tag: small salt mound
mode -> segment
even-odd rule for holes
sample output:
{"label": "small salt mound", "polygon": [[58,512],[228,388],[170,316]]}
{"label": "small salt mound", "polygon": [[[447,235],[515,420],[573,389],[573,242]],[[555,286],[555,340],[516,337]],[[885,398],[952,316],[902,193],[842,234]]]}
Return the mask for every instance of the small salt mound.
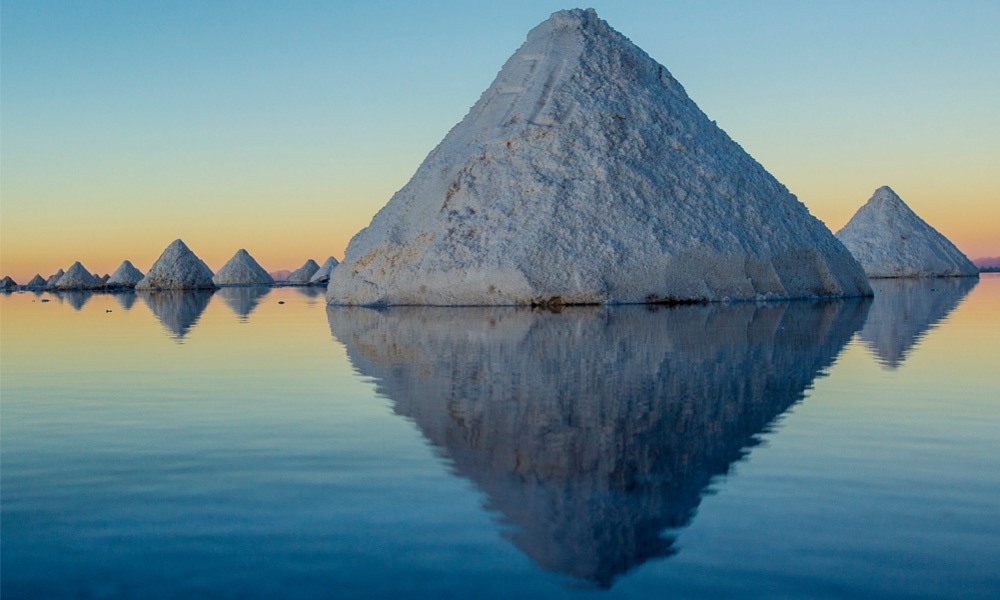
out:
{"label": "small salt mound", "polygon": [[319,265],[312,259],[308,259],[304,265],[292,273],[287,279],[288,283],[297,284],[308,284],[311,278],[319,269]]}
{"label": "small salt mound", "polygon": [[963,276],[978,277],[978,268],[949,240],[913,212],[891,188],[884,186],[876,190],[874,194],[836,235],[852,253],[862,265],[868,277],[875,278],[902,277],[940,277]]}
{"label": "small salt mound", "polygon": [[668,71],[590,10],[560,11],[531,31],[472,109],[427,157],[412,178],[349,243],[343,263],[332,272],[326,297],[332,304],[461,305],[634,303],[871,295],[863,269],[840,242],[793,195],[700,110]]}
{"label": "small salt mound", "polygon": [[78,261],[73,264],[57,282],[54,287],[59,290],[82,290],[93,289],[101,286],[102,282],[91,273]]}
{"label": "small salt mound", "polygon": [[340,262],[332,256],[330,256],[309,280],[309,284],[324,284],[328,282],[330,277],[331,272]]}
{"label": "small salt mound", "polygon": [[212,281],[213,274],[204,262],[187,247],[182,240],[177,239],[168,246],[153,265],[143,279],[136,284],[136,289],[215,289],[216,285]]}
{"label": "small salt mound", "polygon": [[31,288],[42,288],[46,286],[46,281],[40,274],[36,274],[26,285],[26,287]]}
{"label": "small salt mound", "polygon": [[274,285],[274,280],[262,266],[244,249],[240,249],[234,255],[213,277],[213,282],[217,285]]}
{"label": "small salt mound", "polygon": [[46,289],[54,289],[55,286],[65,273],[63,269],[60,268],[57,272],[50,276],[46,283]]}
{"label": "small salt mound", "polygon": [[9,276],[5,276],[0,282],[0,289],[7,290],[13,290],[17,288],[19,284]]}
{"label": "small salt mound", "polygon": [[134,287],[144,277],[143,273],[136,268],[129,260],[125,260],[114,272],[105,283],[110,287]]}

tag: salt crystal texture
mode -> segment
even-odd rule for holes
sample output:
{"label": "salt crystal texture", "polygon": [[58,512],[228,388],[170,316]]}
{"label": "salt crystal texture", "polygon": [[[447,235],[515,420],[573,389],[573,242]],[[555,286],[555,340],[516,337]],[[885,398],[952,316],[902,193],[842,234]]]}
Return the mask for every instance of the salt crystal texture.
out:
{"label": "salt crystal texture", "polygon": [[295,284],[308,284],[311,278],[320,268],[318,264],[312,259],[308,259],[301,267],[289,275],[287,282]]}
{"label": "salt crystal texture", "polygon": [[118,268],[111,275],[105,283],[110,287],[134,287],[144,277],[143,273],[136,268],[129,260],[124,260]]}
{"label": "salt crystal texture", "polygon": [[262,266],[244,249],[240,249],[235,254],[213,277],[213,282],[218,285],[274,285],[274,280]]}
{"label": "salt crystal texture", "polygon": [[54,285],[55,289],[62,290],[76,290],[91,289],[102,286],[102,282],[91,273],[77,260]]}
{"label": "salt crystal texture", "polygon": [[871,295],[871,290],[859,264],[817,218],[698,108],[668,71],[589,10],[559,11],[532,31],[469,113],[428,156],[408,184],[351,241],[342,264],[332,272],[326,298],[333,304],[471,305],[622,303]]}
{"label": "salt crystal texture", "polygon": [[940,277],[963,276],[978,277],[978,268],[949,240],[913,212],[891,188],[884,186],[877,189],[868,202],[859,209],[851,219],[836,235],[861,263],[868,277],[875,278],[904,277]]}
{"label": "salt crystal texture", "polygon": [[206,264],[188,248],[181,239],[177,239],[168,246],[152,266],[146,275],[136,285],[136,289],[215,289],[216,285],[212,281],[213,274]]}
{"label": "salt crystal texture", "polygon": [[329,280],[331,272],[334,268],[338,266],[339,262],[335,257],[330,256],[309,280],[309,284],[314,284],[327,283]]}

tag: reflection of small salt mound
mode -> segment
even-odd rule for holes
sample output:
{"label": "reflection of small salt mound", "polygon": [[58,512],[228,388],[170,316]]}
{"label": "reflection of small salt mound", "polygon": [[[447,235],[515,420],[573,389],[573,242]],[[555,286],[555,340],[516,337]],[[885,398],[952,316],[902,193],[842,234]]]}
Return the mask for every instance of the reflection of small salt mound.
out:
{"label": "reflection of small salt mound", "polygon": [[392,400],[395,412],[414,421],[426,438],[449,457],[455,473],[472,481],[489,496],[487,505],[513,527],[505,535],[543,569],[566,574],[601,589],[647,560],[675,554],[673,535],[663,533],[690,524],[704,491],[718,475],[726,474],[782,413],[801,399],[819,372],[828,367],[864,320],[869,300],[831,302],[797,302],[760,306],[749,304],[677,307],[652,310],[645,307],[571,308],[558,314],[514,308],[328,308],[331,333],[344,345],[356,371],[375,380],[378,392]]}
{"label": "reflection of small salt mound", "polygon": [[127,311],[131,309],[136,300],[136,293],[132,291],[115,292],[113,295],[115,299],[122,308]]}
{"label": "reflection of small salt mound", "polygon": [[325,295],[325,289],[322,287],[295,287],[296,291],[300,294],[309,298],[315,298],[320,297]]}
{"label": "reflection of small salt mound", "polygon": [[62,301],[64,301],[77,311],[81,310],[84,305],[88,302],[93,295],[93,292],[82,290],[72,290],[68,291],[59,291],[54,294]]}
{"label": "reflection of small salt mound", "polygon": [[175,339],[180,340],[185,336],[196,323],[208,304],[213,292],[204,290],[157,290],[155,291],[142,291],[136,292],[148,307]]}
{"label": "reflection of small salt mound", "polygon": [[977,284],[979,278],[959,277],[929,279],[872,279],[875,296],[865,325],[859,334],[860,338],[875,355],[879,363],[888,369],[896,369],[905,361],[910,352],[931,329],[948,316]]}
{"label": "reflection of small salt mound", "polygon": [[249,315],[258,305],[261,299],[271,292],[272,287],[266,286],[247,286],[245,287],[224,287],[217,291],[216,295],[239,317],[241,321],[246,321]]}

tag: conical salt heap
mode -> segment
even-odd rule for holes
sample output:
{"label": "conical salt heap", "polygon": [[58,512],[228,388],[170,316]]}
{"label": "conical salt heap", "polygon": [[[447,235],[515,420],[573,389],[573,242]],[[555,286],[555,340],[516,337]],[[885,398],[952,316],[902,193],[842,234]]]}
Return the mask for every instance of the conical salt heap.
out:
{"label": "conical salt heap", "polygon": [[91,273],[77,260],[54,285],[55,289],[62,290],[80,290],[93,289],[101,286],[102,282]]}
{"label": "conical salt heap", "polygon": [[331,272],[334,268],[338,266],[339,262],[335,257],[330,256],[309,280],[309,283],[314,285],[326,283],[329,281]]}
{"label": "conical salt heap", "polygon": [[836,235],[862,265],[868,277],[875,278],[898,277],[938,277],[967,276],[978,277],[978,268],[949,240],[913,212],[891,188],[884,186],[877,189],[868,202],[859,209],[851,219]]}
{"label": "conical salt heap", "polygon": [[109,287],[123,288],[134,287],[145,276],[128,260],[124,260],[105,283]]}
{"label": "conical salt heap", "polygon": [[31,288],[44,288],[46,284],[46,280],[39,274],[35,273],[37,274],[26,284],[26,287]]}
{"label": "conical salt heap", "polygon": [[319,265],[312,259],[308,259],[300,268],[295,271],[288,277],[287,282],[291,284],[295,284],[304,285],[309,283],[310,279],[319,269]]}
{"label": "conical salt heap", "polygon": [[216,285],[212,281],[213,274],[206,264],[186,246],[182,240],[177,239],[168,246],[152,266],[143,279],[136,284],[136,289],[215,289]]}
{"label": "conical salt heap", "polygon": [[234,255],[213,277],[213,282],[217,285],[273,285],[275,281],[245,249],[240,249]]}
{"label": "conical salt heap", "polygon": [[54,289],[55,286],[65,273],[61,267],[57,272],[50,276],[46,282],[46,289]]}
{"label": "conical salt heap", "polygon": [[17,289],[18,285],[10,276],[4,276],[0,281],[0,289],[5,290],[12,290]]}
{"label": "conical salt heap", "polygon": [[618,303],[867,295],[872,293],[860,266],[843,246],[791,193],[701,112],[669,72],[589,10],[560,11],[533,30],[462,122],[453,128],[411,179],[350,243],[343,263],[332,273],[327,295],[330,303],[456,305]]}

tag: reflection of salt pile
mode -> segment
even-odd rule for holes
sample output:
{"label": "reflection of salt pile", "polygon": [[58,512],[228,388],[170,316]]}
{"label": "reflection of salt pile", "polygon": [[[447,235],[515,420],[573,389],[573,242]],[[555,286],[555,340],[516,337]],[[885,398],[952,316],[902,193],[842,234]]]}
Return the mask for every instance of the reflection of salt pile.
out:
{"label": "reflection of salt pile", "polygon": [[864,320],[868,300],[754,306],[749,304],[684,307],[652,311],[639,307],[567,309],[560,314],[505,308],[434,309],[401,307],[381,311],[333,306],[327,312],[333,335],[345,345],[355,370],[375,381],[379,392],[392,400],[396,412],[414,420],[421,432],[450,458],[458,475],[469,478],[489,496],[489,508],[499,511],[514,528],[507,536],[540,566],[603,586],[644,561],[673,553],[673,539],[663,531],[688,525],[711,478],[726,473],[778,416],[799,400],[818,373],[829,365]]}
{"label": "reflection of salt pile", "polygon": [[239,317],[241,321],[246,321],[249,315],[257,306],[262,298],[266,296],[272,289],[268,286],[241,286],[239,287],[224,287],[216,292],[216,296],[222,299],[225,304]]}
{"label": "reflection of salt pile", "polygon": [[961,277],[928,280],[924,279],[879,279],[872,282],[876,293],[864,327],[859,334],[860,339],[874,352],[881,364],[890,369],[896,369],[905,361],[913,347],[932,329],[952,312],[978,282],[978,278]]}
{"label": "reflection of salt pile", "polygon": [[102,282],[92,274],[78,261],[72,265],[58,281],[54,284],[54,288],[58,290],[84,290],[97,288],[101,286]]}
{"label": "reflection of salt pile", "polygon": [[421,304],[462,305],[600,303],[862,295],[871,293],[862,269],[839,241],[778,181],[702,113],[671,74],[590,10],[559,11],[531,32],[468,114],[428,156],[408,184],[350,242],[343,262],[331,275],[327,298],[334,304]]}
{"label": "reflection of salt pile", "polygon": [[215,289],[216,285],[212,281],[213,274],[206,264],[188,248],[181,239],[177,239],[168,246],[152,266],[144,277],[136,285],[136,289]]}
{"label": "reflection of salt pile", "polygon": [[339,263],[335,257],[330,256],[310,278],[309,283],[314,285],[327,283],[329,280],[331,272]]}
{"label": "reflection of salt pile", "polygon": [[836,235],[861,263],[867,275],[872,278],[905,277],[925,277],[978,276],[978,268],[949,240],[913,212],[891,188],[883,186],[859,209],[847,224]]}
{"label": "reflection of salt pile", "polygon": [[270,285],[274,283],[274,278],[244,249],[240,249],[234,255],[213,277],[213,282],[217,285]]}
{"label": "reflection of salt pile", "polygon": [[144,302],[163,325],[176,339],[181,340],[196,323],[208,304],[213,292],[204,290],[155,290],[137,292]]}
{"label": "reflection of salt pile", "polygon": [[112,294],[120,306],[127,311],[131,309],[136,300],[136,293],[130,289],[126,291],[116,291]]}
{"label": "reflection of salt pile", "polygon": [[54,292],[60,301],[64,301],[68,304],[75,310],[80,311],[84,305],[88,302],[94,293],[88,290],[74,289],[68,290],[59,290]]}
{"label": "reflection of salt pile", "polygon": [[105,283],[108,287],[115,288],[127,288],[134,287],[145,276],[128,260],[124,260]]}
{"label": "reflection of salt pile", "polygon": [[287,280],[288,283],[302,285],[308,284],[311,278],[319,269],[319,265],[312,259],[308,259],[301,267],[290,274]]}

